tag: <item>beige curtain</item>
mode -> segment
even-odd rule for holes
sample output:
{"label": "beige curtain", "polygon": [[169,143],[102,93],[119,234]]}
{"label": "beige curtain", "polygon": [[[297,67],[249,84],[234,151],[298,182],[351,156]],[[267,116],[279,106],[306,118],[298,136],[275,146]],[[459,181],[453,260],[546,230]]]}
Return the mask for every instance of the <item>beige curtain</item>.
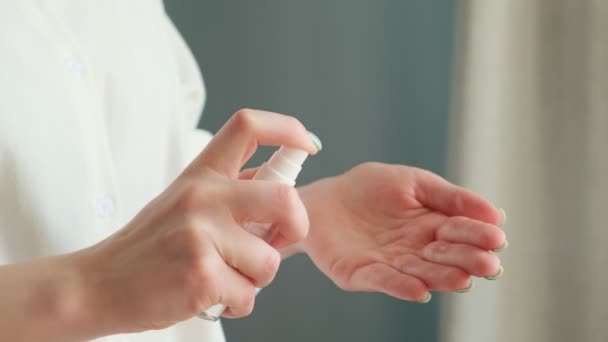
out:
{"label": "beige curtain", "polygon": [[504,277],[497,281],[478,281],[471,293],[445,296],[441,336],[443,342],[608,341],[608,0],[471,0],[461,2],[452,124],[449,167],[452,179],[484,194],[509,213],[505,228],[511,246],[503,253]]}

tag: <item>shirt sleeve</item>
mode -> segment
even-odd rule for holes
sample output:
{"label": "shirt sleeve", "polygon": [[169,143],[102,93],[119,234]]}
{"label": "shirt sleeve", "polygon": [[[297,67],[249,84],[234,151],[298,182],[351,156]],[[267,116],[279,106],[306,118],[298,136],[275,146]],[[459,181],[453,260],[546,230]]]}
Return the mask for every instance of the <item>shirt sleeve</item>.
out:
{"label": "shirt sleeve", "polygon": [[183,38],[169,17],[165,14],[165,19],[168,29],[169,38],[176,57],[179,84],[180,90],[183,96],[183,100],[180,106],[180,113],[176,113],[181,117],[176,118],[185,128],[187,132],[187,139],[183,153],[186,162],[190,161],[197,156],[213,137],[211,133],[197,127],[201,117],[206,97],[204,84],[201,72],[191,51]]}

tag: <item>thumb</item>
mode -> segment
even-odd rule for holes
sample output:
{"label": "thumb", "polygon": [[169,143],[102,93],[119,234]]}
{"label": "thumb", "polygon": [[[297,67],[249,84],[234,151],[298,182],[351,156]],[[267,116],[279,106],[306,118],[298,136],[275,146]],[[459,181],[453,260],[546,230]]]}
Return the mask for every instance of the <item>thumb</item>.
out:
{"label": "thumb", "polygon": [[472,191],[453,184],[433,173],[425,170],[417,169],[415,175],[416,185],[415,192],[417,201],[430,208],[441,212],[449,216],[462,216],[488,223],[496,225],[500,225],[504,220],[502,211],[497,208],[489,201]]}

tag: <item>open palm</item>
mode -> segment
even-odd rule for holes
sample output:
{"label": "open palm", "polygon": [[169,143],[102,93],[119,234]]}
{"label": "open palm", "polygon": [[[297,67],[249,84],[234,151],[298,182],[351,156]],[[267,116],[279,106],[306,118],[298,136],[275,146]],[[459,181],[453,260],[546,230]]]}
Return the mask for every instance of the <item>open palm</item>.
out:
{"label": "open palm", "polygon": [[502,272],[499,259],[491,250],[503,248],[506,244],[505,235],[497,225],[503,220],[502,213],[491,204],[471,191],[458,187],[427,171],[406,166],[375,163],[367,163],[358,166],[341,176],[325,179],[301,189],[302,197],[307,207],[311,223],[311,230],[304,244],[304,249],[316,265],[342,289],[354,291],[378,291],[404,300],[427,301],[431,298],[429,291],[451,291],[466,290],[472,285],[471,276],[494,278]]}

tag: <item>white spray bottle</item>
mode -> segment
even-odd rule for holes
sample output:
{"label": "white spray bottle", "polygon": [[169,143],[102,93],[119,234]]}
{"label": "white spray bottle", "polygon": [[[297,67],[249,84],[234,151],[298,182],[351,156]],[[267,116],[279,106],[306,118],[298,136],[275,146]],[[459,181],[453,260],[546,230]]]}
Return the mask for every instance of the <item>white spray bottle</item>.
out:
{"label": "white spray bottle", "polygon": [[[257,180],[268,180],[281,182],[295,187],[295,181],[300,171],[302,165],[308,156],[306,151],[286,147],[282,146],[273,154],[271,158],[260,167],[252,179]],[[253,222],[245,224],[244,229],[257,236],[267,239],[269,231],[270,224]],[[217,321],[225,310],[225,305],[217,304],[198,314],[198,317],[206,320]],[[309,132],[312,141],[316,144],[317,150],[321,150],[322,146],[319,138],[311,132]]]}

